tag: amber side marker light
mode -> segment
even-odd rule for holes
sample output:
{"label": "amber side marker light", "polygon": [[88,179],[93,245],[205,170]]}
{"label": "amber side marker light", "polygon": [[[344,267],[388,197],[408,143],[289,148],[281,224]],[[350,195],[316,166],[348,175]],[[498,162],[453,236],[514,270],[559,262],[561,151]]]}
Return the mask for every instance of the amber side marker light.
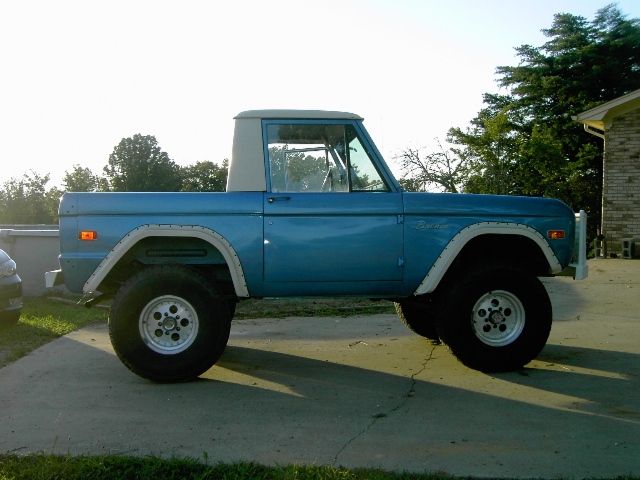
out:
{"label": "amber side marker light", "polygon": [[80,231],[78,236],[79,240],[97,240],[98,236],[97,232],[95,231]]}
{"label": "amber side marker light", "polygon": [[563,230],[551,230],[547,232],[547,237],[550,239],[564,239],[565,237],[565,231]]}

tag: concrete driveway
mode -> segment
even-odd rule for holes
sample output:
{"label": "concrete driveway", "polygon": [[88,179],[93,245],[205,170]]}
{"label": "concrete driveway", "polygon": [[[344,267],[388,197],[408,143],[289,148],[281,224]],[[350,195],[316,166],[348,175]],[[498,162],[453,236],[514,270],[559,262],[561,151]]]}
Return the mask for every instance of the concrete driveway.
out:
{"label": "concrete driveway", "polygon": [[210,463],[249,460],[267,464],[295,463],[352,467],[380,467],[387,470],[440,471],[461,475],[559,478],[640,475],[640,261],[629,260],[591,260],[589,278],[582,282],[559,278],[544,280],[554,303],[554,326],[547,346],[539,357],[520,372],[486,375],[460,366],[444,346],[435,346],[408,331],[394,315],[382,315],[342,318],[304,318],[234,321],[230,343],[222,359],[197,382],[174,385],[157,385],[134,376],[117,360],[109,343],[106,325],[96,324],[58,339],[0,371],[0,452],[22,454],[41,451],[65,454],[113,454],[206,457]]}

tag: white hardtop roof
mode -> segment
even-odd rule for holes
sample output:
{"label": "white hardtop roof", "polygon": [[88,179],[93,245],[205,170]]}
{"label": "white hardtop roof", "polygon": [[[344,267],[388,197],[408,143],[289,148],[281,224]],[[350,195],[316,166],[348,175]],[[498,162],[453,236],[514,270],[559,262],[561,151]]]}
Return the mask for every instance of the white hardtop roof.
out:
{"label": "white hardtop roof", "polygon": [[356,114],[347,112],[315,110],[302,110],[280,109],[268,109],[264,110],[254,110],[244,111],[238,114],[235,118],[283,119],[340,119],[363,120],[363,118]]}

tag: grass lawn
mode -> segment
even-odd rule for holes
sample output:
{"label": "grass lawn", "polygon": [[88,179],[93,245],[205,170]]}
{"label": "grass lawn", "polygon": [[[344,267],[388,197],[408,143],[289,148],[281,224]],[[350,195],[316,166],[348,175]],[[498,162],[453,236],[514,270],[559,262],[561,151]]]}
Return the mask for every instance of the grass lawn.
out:
{"label": "grass lawn", "polygon": [[361,479],[384,480],[446,480],[455,478],[445,474],[426,474],[394,473],[368,469],[346,469],[330,467],[292,465],[269,467],[254,463],[245,463],[206,465],[206,463],[190,459],[173,459],[165,460],[153,457],[85,456],[81,457],[42,455],[16,456],[0,456],[0,479],[34,479],[121,480],[205,479],[268,480],[316,480],[323,479],[334,480]]}

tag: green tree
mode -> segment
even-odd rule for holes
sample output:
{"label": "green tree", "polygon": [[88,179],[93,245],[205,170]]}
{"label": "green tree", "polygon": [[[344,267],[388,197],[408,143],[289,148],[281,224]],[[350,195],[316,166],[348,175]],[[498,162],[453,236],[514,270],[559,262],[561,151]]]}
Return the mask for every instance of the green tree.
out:
{"label": "green tree", "polygon": [[65,175],[62,181],[63,190],[71,192],[83,192],[106,191],[108,190],[108,184],[106,178],[96,175],[88,168],[78,165],[74,165],[72,172],[65,171]]}
{"label": "green tree", "polygon": [[464,148],[452,148],[453,152],[466,162],[468,166],[465,190],[472,193],[507,194],[521,194],[516,173],[518,164],[521,158],[520,151],[524,139],[518,133],[517,122],[514,116],[514,111],[506,107],[498,108],[491,108],[483,109],[471,123],[471,127],[464,132],[460,129],[450,129],[447,140],[453,144],[462,146]]}
{"label": "green tree", "polygon": [[640,88],[640,19],[628,19],[612,3],[597,11],[593,21],[567,13],[556,14],[551,27],[542,31],[549,40],[540,47],[525,45],[515,48],[520,61],[517,66],[502,66],[497,68],[498,84],[506,94],[486,94],[483,99],[486,106],[464,131],[458,128],[451,129],[447,139],[458,146],[457,151],[461,157],[473,159],[474,168],[465,186],[465,192],[521,193],[528,195],[557,196],[576,209],[585,208],[594,220],[589,225],[597,225],[601,202],[602,168],[602,141],[584,132],[580,124],[572,120],[571,116]]}
{"label": "green tree", "polygon": [[180,167],[170,159],[167,153],[162,151],[154,136],[145,136],[137,134],[132,137],[122,139],[109,157],[108,165],[103,168],[109,183],[109,189],[116,192],[180,191],[182,187],[182,179]]}
{"label": "green tree", "polygon": [[224,159],[221,165],[208,161],[201,161],[189,166],[182,168],[182,179],[183,177],[182,191],[189,192],[225,192],[226,186],[229,163],[228,159]]}
{"label": "green tree", "polygon": [[26,174],[20,179],[13,178],[5,182],[0,190],[0,223],[5,224],[51,224],[57,222],[57,211],[58,203],[61,192],[55,188],[47,191],[46,185],[49,181],[49,175],[40,175],[32,171],[30,174]]}
{"label": "green tree", "polygon": [[[323,184],[327,169],[326,165],[326,161],[322,158],[311,155],[307,155],[303,152],[292,152],[288,151],[288,146],[279,147],[275,146],[269,148],[271,183],[273,191],[307,191],[312,185],[314,190]],[[284,126],[293,128],[294,126],[285,125],[281,127],[282,131]]]}

